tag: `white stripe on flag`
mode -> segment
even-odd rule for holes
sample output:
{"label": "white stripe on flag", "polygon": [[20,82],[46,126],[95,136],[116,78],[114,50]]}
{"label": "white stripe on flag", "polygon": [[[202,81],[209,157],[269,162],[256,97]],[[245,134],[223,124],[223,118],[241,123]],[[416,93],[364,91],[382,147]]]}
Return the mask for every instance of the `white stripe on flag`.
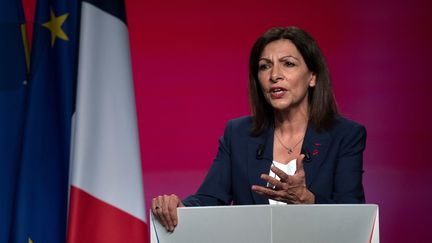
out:
{"label": "white stripe on flag", "polygon": [[81,24],[78,80],[74,135],[71,170],[71,184],[104,201],[144,221],[145,215],[141,165],[136,118],[135,101],[134,97],[127,26],[117,18],[83,1]]}

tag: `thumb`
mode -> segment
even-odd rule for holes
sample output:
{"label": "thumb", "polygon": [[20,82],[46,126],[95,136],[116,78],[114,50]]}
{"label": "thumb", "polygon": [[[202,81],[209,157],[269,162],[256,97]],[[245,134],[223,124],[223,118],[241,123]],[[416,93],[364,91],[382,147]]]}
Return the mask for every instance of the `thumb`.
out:
{"label": "thumb", "polygon": [[304,172],[303,163],[303,161],[305,156],[306,155],[302,154],[296,159],[296,169],[295,174],[302,173]]}

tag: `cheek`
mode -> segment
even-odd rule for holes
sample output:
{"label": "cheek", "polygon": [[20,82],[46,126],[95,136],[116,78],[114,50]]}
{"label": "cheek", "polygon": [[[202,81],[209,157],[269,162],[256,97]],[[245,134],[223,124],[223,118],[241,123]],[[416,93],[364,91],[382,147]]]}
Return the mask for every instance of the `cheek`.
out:
{"label": "cheek", "polygon": [[308,89],[310,83],[311,77],[312,76],[308,73],[306,74],[300,75],[297,79],[296,85],[297,87],[303,89],[301,90],[306,89],[304,90]]}
{"label": "cheek", "polygon": [[306,95],[307,95],[309,87],[309,78],[304,75],[297,77],[296,78],[292,80],[292,94],[294,99],[300,99]]}
{"label": "cheek", "polygon": [[264,92],[265,86],[265,82],[261,81],[263,80],[258,74],[258,84],[260,89]]}
{"label": "cheek", "polygon": [[263,81],[267,79],[265,79],[265,74],[264,74],[261,72],[259,72],[257,76],[258,77],[258,81],[261,86],[261,88],[264,84],[265,82]]}
{"label": "cheek", "polygon": [[309,88],[309,87],[308,83],[304,82],[300,82],[302,83],[299,83],[298,88],[299,92],[299,96],[302,96],[300,97],[307,95]]}

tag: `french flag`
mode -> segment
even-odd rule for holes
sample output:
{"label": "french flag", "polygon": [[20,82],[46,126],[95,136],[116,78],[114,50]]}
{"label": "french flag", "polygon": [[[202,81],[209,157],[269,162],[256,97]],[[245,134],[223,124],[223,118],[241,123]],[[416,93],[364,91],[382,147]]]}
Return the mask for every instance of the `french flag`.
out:
{"label": "french flag", "polygon": [[71,243],[98,242],[110,243],[125,242],[147,242],[143,185],[133,83],[131,68],[129,43],[124,0],[83,0],[81,14],[76,108],[73,120],[72,141],[71,145],[70,196],[67,241]]}

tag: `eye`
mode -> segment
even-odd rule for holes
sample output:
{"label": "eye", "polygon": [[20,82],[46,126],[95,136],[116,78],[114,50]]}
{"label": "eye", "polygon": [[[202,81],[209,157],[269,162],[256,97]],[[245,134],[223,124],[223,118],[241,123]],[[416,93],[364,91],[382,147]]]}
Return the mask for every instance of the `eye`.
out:
{"label": "eye", "polygon": [[284,64],[284,66],[288,67],[292,67],[296,65],[294,63],[289,61],[286,61],[282,64]]}
{"label": "eye", "polygon": [[261,71],[269,69],[271,66],[270,64],[266,63],[260,63],[258,66],[259,71]]}

